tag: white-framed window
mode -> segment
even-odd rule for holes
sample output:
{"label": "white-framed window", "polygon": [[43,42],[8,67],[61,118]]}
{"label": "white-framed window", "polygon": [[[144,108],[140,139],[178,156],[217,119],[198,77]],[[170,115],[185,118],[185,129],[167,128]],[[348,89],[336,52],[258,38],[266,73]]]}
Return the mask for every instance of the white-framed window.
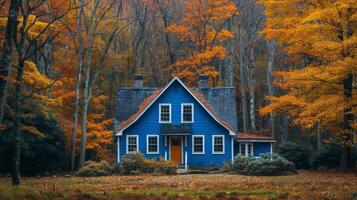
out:
{"label": "white-framed window", "polygon": [[204,154],[205,152],[205,146],[204,139],[204,135],[192,135],[192,154]]}
{"label": "white-framed window", "polygon": [[253,143],[240,143],[240,155],[245,156],[252,156],[254,155],[253,150]]}
{"label": "white-framed window", "polygon": [[127,144],[126,148],[127,154],[129,153],[138,152],[139,150],[139,136],[137,135],[127,135],[126,138]]}
{"label": "white-framed window", "polygon": [[223,154],[225,153],[224,136],[225,135],[213,135],[212,138],[212,154]]}
{"label": "white-framed window", "polygon": [[159,123],[171,123],[171,104],[166,104],[162,103],[164,104],[159,104]]}
{"label": "white-framed window", "polygon": [[193,123],[194,121],[194,104],[192,103],[184,103],[182,104],[181,105],[181,123]]}
{"label": "white-framed window", "polygon": [[157,135],[147,135],[147,154],[159,154],[159,136]]}

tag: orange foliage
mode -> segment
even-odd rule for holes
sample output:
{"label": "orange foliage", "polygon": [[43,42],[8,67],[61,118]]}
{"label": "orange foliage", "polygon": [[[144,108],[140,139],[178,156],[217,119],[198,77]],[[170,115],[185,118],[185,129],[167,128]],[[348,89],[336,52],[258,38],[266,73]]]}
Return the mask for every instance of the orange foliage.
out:
{"label": "orange foliage", "polygon": [[180,23],[181,24],[171,24],[167,29],[168,32],[178,37],[183,42],[187,43],[191,50],[190,52],[185,52],[185,58],[174,63],[168,70],[175,76],[183,78],[190,85],[196,85],[198,74],[206,74],[213,78],[219,75],[213,62],[224,59],[226,55],[226,49],[222,44],[235,36],[233,33],[225,28],[225,21],[233,16],[239,14],[233,0],[214,0],[202,1],[198,0],[188,1],[188,0],[184,2],[184,16]]}
{"label": "orange foliage", "polygon": [[[267,24],[264,32],[268,39],[275,39],[284,46],[287,53],[294,55],[304,55],[305,66],[300,69],[295,69],[285,72],[279,72],[275,73],[277,80],[275,83],[278,87],[287,91],[286,95],[278,97],[269,97],[271,104],[260,110],[261,115],[265,115],[271,112],[283,112],[288,113],[293,120],[294,124],[299,125],[305,128],[313,128],[319,125],[325,130],[332,132],[342,144],[346,144],[350,142],[347,136],[352,134],[352,130],[347,130],[344,126],[344,118],[346,110],[352,110],[353,114],[357,114],[357,108],[352,105],[357,105],[356,88],[352,89],[352,98],[348,97],[344,94],[344,87],[343,82],[347,76],[351,75],[356,77],[357,73],[356,67],[357,63],[355,56],[357,52],[357,20],[356,15],[357,5],[356,1],[341,0],[333,1],[319,1],[309,0],[305,1],[287,0],[260,0],[266,7]],[[356,125],[356,121],[350,121],[352,127]]]}

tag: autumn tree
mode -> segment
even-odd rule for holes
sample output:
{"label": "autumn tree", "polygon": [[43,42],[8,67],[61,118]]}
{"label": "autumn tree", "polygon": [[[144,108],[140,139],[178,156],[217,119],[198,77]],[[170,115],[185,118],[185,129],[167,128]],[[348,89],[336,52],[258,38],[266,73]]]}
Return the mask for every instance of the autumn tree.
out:
{"label": "autumn tree", "polygon": [[284,45],[286,52],[292,55],[301,55],[301,68],[276,73],[277,81],[277,86],[287,91],[285,95],[277,97],[269,97],[272,103],[260,111],[264,115],[273,111],[288,113],[293,119],[293,123],[305,128],[315,128],[319,127],[334,134],[334,139],[340,142],[343,146],[340,165],[340,169],[346,169],[350,147],[352,143],[352,134],[356,127],[355,115],[357,110],[356,88],[353,84],[353,78],[357,73],[356,67],[357,37],[357,2],[351,0],[323,1],[275,0],[261,1],[266,7],[267,24],[264,32],[268,39],[276,39],[280,45]]}
{"label": "autumn tree", "polygon": [[238,14],[237,9],[233,1],[227,0],[210,0],[206,1],[198,0],[193,1],[184,1],[184,16],[179,23],[172,23],[167,29],[168,32],[178,37],[185,47],[182,53],[183,57],[170,66],[169,70],[174,75],[185,79],[186,82],[190,85],[196,85],[198,74],[206,74],[210,76],[212,81],[218,76],[217,63],[220,60],[224,60],[227,54],[227,50],[222,44],[233,37],[233,33],[226,29],[227,20]]}

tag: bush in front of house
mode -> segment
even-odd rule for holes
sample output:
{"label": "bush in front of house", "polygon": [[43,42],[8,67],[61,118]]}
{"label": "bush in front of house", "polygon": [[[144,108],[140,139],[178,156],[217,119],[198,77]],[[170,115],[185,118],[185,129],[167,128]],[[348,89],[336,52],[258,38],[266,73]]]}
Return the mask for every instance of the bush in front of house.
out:
{"label": "bush in front of house", "polygon": [[117,168],[117,172],[124,175],[135,175],[143,173],[151,173],[155,174],[160,175],[160,174],[171,175],[175,174],[177,169],[178,169],[178,165],[175,163],[171,161],[166,160],[162,158],[156,159],[147,159],[140,153],[131,153],[133,154],[128,154],[123,156],[119,164],[116,168]]}
{"label": "bush in front of house", "polygon": [[143,172],[145,169],[145,159],[143,155],[139,153],[130,153],[132,154],[127,154],[125,155],[121,158],[119,166],[118,166],[120,175],[121,174],[127,174],[125,175],[133,174],[137,174]]}
{"label": "bush in front of house", "polygon": [[[261,154],[261,158],[256,159],[252,157],[243,157],[239,155],[235,157],[233,164],[231,164],[231,171],[235,173],[246,175],[269,176],[284,175],[289,174],[296,173],[295,167],[293,163],[288,161],[284,158],[276,154]],[[227,168],[227,166],[224,167]]]}
{"label": "bush in front of house", "polygon": [[158,159],[145,159],[145,168],[144,172],[149,173],[153,173],[159,175],[161,174],[170,175],[176,174],[176,170],[178,169],[178,165],[174,162],[167,160],[163,159],[165,158],[160,158]]}
{"label": "bush in front of house", "polygon": [[106,176],[111,175],[112,171],[113,170],[111,165],[106,161],[102,161],[98,162],[94,161],[89,161],[85,162],[83,167],[76,173],[79,176]]}
{"label": "bush in front of house", "polygon": [[289,142],[284,143],[280,144],[276,150],[277,154],[278,154],[294,164],[297,170],[298,169],[310,169],[311,165],[310,164],[310,159],[312,150],[306,145]]}

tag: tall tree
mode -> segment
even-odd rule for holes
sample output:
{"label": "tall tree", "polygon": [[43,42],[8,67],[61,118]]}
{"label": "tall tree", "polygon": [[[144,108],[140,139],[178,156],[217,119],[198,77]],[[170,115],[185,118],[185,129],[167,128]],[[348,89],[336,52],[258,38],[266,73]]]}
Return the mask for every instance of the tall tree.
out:
{"label": "tall tree", "polygon": [[4,114],[4,111],[6,103],[8,82],[7,79],[9,75],[11,67],[11,61],[13,53],[14,43],[13,45],[14,38],[17,32],[18,20],[19,10],[22,3],[22,1],[20,0],[11,0],[8,12],[6,28],[5,37],[3,44],[3,48],[1,57],[0,62],[0,123],[2,123]]}
{"label": "tall tree", "polygon": [[356,89],[353,85],[353,77],[357,74],[356,67],[357,61],[355,57],[357,40],[357,21],[356,17],[357,1],[342,0],[332,1],[327,0],[321,1],[272,0],[266,1],[261,2],[266,6],[267,24],[265,29],[268,39],[275,39],[281,44],[286,46],[285,51],[290,54],[303,55],[304,64],[302,69],[294,69],[287,72],[281,72],[277,73],[279,87],[287,90],[287,94],[279,97],[269,97],[272,103],[260,111],[265,114],[275,111],[288,113],[294,119],[293,123],[308,128],[320,126],[321,128],[334,134],[334,139],[340,142],[343,146],[341,157],[340,168],[345,170],[348,166],[349,149],[352,144],[352,133],[356,126],[354,118],[356,111]]}
{"label": "tall tree", "polygon": [[192,1],[184,1],[184,15],[179,24],[172,24],[166,29],[171,33],[177,36],[189,49],[184,53],[185,56],[172,65],[169,70],[175,75],[184,78],[188,84],[193,85],[197,84],[197,78],[199,74],[206,74],[210,76],[212,81],[219,75],[217,68],[218,66],[217,61],[222,60],[226,57],[227,51],[223,44],[226,41],[233,38],[233,33],[225,28],[227,20],[233,16],[239,14],[233,1],[227,0],[210,0],[206,1],[198,0]]}

